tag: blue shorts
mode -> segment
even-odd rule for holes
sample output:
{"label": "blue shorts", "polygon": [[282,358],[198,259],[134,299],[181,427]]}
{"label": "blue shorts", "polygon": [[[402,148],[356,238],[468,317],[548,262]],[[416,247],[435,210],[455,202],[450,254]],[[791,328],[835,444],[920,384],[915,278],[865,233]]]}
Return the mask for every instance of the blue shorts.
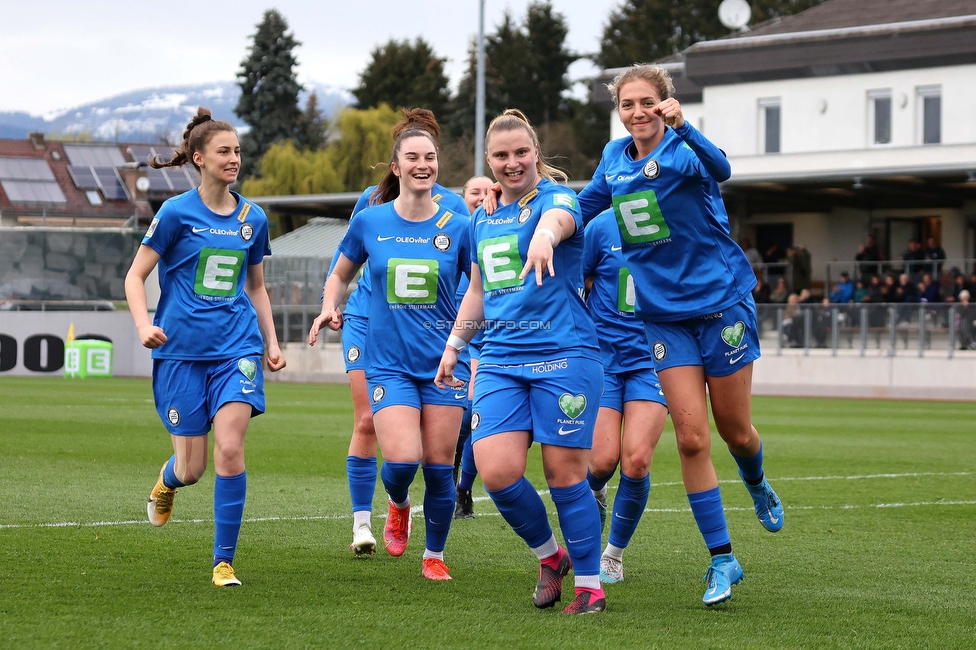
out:
{"label": "blue shorts", "polygon": [[157,413],[170,434],[182,436],[195,436],[207,434],[211,428],[213,418],[220,407],[229,402],[242,402],[252,406],[252,417],[265,412],[265,400],[262,359],[260,355],[250,355],[230,360],[196,361],[168,359],[157,359],[153,361],[152,380],[154,397]]}
{"label": "blue shorts", "polygon": [[366,370],[366,338],[369,320],[359,316],[344,316],[341,336],[346,372],[353,370]]}
{"label": "blue shorts", "polygon": [[401,374],[385,373],[369,373],[367,377],[371,408],[373,414],[384,408],[391,406],[408,406],[420,410],[424,404],[434,405],[455,406],[462,408],[468,408],[466,379],[461,387],[440,389],[434,384],[432,379],[419,380]]}
{"label": "blue shorts", "polygon": [[703,366],[707,377],[721,377],[730,375],[761,356],[759,343],[755,303],[750,295],[747,299],[720,312],[678,322],[644,322],[647,339],[650,344],[657,372],[677,366]]}
{"label": "blue shorts", "polygon": [[655,402],[667,406],[665,398],[656,373],[654,369],[638,369],[617,373],[611,373],[605,371],[603,393],[600,400],[600,406],[612,409],[622,413],[624,403],[639,400]]}
{"label": "blue shorts", "polygon": [[479,364],[475,380],[475,390],[471,428],[473,442],[495,434],[513,431],[528,431],[535,442],[556,446],[588,449],[592,447],[593,432],[598,413],[603,382],[603,367],[600,361],[588,358],[572,357],[537,363],[518,365]]}

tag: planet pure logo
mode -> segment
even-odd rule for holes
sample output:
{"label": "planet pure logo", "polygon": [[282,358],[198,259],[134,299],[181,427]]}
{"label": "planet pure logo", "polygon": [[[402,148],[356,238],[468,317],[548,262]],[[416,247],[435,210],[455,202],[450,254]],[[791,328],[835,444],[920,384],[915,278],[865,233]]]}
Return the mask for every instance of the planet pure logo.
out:
{"label": "planet pure logo", "polygon": [[559,406],[563,413],[570,419],[574,420],[586,409],[586,399],[584,395],[580,394],[574,396],[565,392],[558,399]]}
{"label": "planet pure logo", "polygon": [[722,338],[727,344],[733,348],[738,348],[742,341],[745,331],[745,324],[741,321],[737,321],[734,325],[725,327],[721,333]]}
{"label": "planet pure logo", "polygon": [[241,359],[238,363],[238,368],[245,376],[249,381],[253,381],[256,375],[256,371],[257,367],[255,361],[248,359]]}

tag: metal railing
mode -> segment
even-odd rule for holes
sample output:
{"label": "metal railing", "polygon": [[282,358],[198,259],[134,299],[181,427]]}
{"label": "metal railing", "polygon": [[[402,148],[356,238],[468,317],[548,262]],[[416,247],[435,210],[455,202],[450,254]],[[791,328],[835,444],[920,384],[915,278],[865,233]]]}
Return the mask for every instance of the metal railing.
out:
{"label": "metal railing", "polygon": [[859,304],[757,304],[760,338],[765,352],[781,355],[784,348],[798,348],[808,355],[812,349],[826,349],[836,356],[841,349],[859,350],[863,357],[870,350],[884,351],[891,357],[908,351],[921,357],[927,354],[941,354],[952,358],[957,350],[976,350],[976,304],[938,303],[863,303]]}
{"label": "metal railing", "polygon": [[854,261],[837,261],[827,262],[825,268],[825,291],[829,292],[834,283],[839,280],[841,272],[847,272],[852,281],[863,279],[866,285],[870,276],[899,275],[906,272],[913,283],[917,283],[926,272],[939,282],[943,293],[951,289],[953,281],[952,269],[955,269],[967,279],[976,271],[976,259],[968,258],[953,258],[942,260],[892,260],[872,262]]}

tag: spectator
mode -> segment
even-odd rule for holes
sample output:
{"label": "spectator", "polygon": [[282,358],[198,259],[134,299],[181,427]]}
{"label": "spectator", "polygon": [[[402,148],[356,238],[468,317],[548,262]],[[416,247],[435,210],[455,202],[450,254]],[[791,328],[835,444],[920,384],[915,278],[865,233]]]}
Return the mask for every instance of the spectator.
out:
{"label": "spectator", "polygon": [[859,247],[858,251],[854,259],[863,263],[859,265],[859,270],[863,277],[871,274],[876,275],[880,273],[880,265],[876,263],[882,261],[881,252],[872,235],[868,235],[865,244]]}
{"label": "spectator", "polygon": [[802,246],[792,246],[786,250],[786,260],[790,265],[791,274],[793,282],[793,291],[796,291],[810,288],[810,252]]}
{"label": "spectator", "polygon": [[799,306],[800,298],[798,294],[790,294],[787,301],[787,305],[785,309],[782,323],[783,335],[785,339],[785,345],[788,347],[803,347],[804,331],[804,321],[805,313]]}
{"label": "spectator", "polygon": [[797,301],[801,304],[816,304],[817,302],[816,298],[813,297],[809,289],[802,289],[798,295],[799,300]]}
{"label": "spectator", "polygon": [[770,293],[768,302],[778,304],[786,303],[790,294],[789,288],[787,285],[784,277],[781,276],[777,278],[775,286]]}
{"label": "spectator", "polygon": [[912,310],[910,303],[914,303],[918,302],[918,291],[915,285],[913,285],[907,273],[902,273],[899,277],[899,282],[895,289],[896,301],[903,304],[898,309],[897,324],[907,326],[910,321]]}
{"label": "spectator", "polygon": [[973,339],[973,331],[976,324],[976,310],[970,302],[970,292],[967,290],[962,290],[958,297],[959,304],[955,315],[956,319],[956,328],[962,349],[976,349],[976,343]]}
{"label": "spectator", "polygon": [[925,254],[919,241],[915,239],[911,239],[906,250],[902,253],[902,258],[905,263],[904,270],[910,277],[914,277],[918,275],[924,267]]}
{"label": "spectator", "polygon": [[740,246],[745,254],[747,259],[752,266],[754,270],[758,270],[758,268],[763,262],[763,258],[759,251],[753,246],[751,241],[748,237],[741,240]]}
{"label": "spectator", "polygon": [[771,302],[771,288],[763,280],[761,276],[757,276],[757,284],[752,291],[754,299],[757,304],[762,304]]}
{"label": "spectator", "polygon": [[840,274],[840,279],[831,293],[828,300],[833,303],[848,303],[853,300],[854,286],[849,277],[848,273],[845,271]]}
{"label": "spectator", "polygon": [[868,300],[869,291],[862,280],[856,280],[852,299],[854,303],[862,303]]}
{"label": "spectator", "polygon": [[924,273],[919,284],[919,302],[936,303],[941,302],[940,287],[938,282],[934,280],[930,273]]}
{"label": "spectator", "polygon": [[929,267],[930,271],[937,277],[941,275],[943,263],[946,259],[946,254],[944,250],[936,241],[935,237],[929,237],[927,241],[927,247],[923,253],[926,260],[937,262]]}
{"label": "spectator", "polygon": [[958,302],[961,291],[966,290],[965,278],[958,268],[954,267],[951,270],[952,282],[953,280],[951,291],[945,298],[945,302]]}
{"label": "spectator", "polygon": [[[827,339],[831,331],[833,319],[833,310],[837,308],[832,305],[832,300],[825,298],[821,303],[821,307],[815,312],[809,311],[813,316],[812,327],[814,339],[816,347],[821,348],[827,347]],[[844,314],[838,314],[838,325],[840,325],[844,318]]]}
{"label": "spectator", "polygon": [[973,272],[970,276],[968,283],[966,283],[965,289],[970,292],[970,295],[976,294],[976,272]]}
{"label": "spectator", "polygon": [[861,302],[884,302],[884,296],[882,290],[883,287],[880,276],[872,275],[868,283],[866,295],[862,298]]}

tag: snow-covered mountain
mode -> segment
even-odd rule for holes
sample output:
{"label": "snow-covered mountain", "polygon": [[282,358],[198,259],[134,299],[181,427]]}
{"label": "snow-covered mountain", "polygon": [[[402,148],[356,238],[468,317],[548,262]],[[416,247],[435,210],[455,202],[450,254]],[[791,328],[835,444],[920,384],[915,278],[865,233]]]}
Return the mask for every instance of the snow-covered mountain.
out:
{"label": "snow-covered mountain", "polygon": [[[51,135],[74,135],[86,133],[95,141],[107,141],[157,143],[165,140],[173,144],[177,143],[189,119],[201,105],[210,108],[215,118],[229,121],[243,132],[249,128],[233,113],[241,92],[236,81],[213,82],[215,83],[149,88],[125,93],[74,108],[41,116],[31,115],[24,112],[0,112],[0,138],[23,138],[30,132],[38,131]],[[354,99],[348,91],[334,86],[306,83],[306,89],[299,101],[303,109],[308,95],[314,91],[317,95],[319,110],[327,117],[342,107],[354,103]]]}

